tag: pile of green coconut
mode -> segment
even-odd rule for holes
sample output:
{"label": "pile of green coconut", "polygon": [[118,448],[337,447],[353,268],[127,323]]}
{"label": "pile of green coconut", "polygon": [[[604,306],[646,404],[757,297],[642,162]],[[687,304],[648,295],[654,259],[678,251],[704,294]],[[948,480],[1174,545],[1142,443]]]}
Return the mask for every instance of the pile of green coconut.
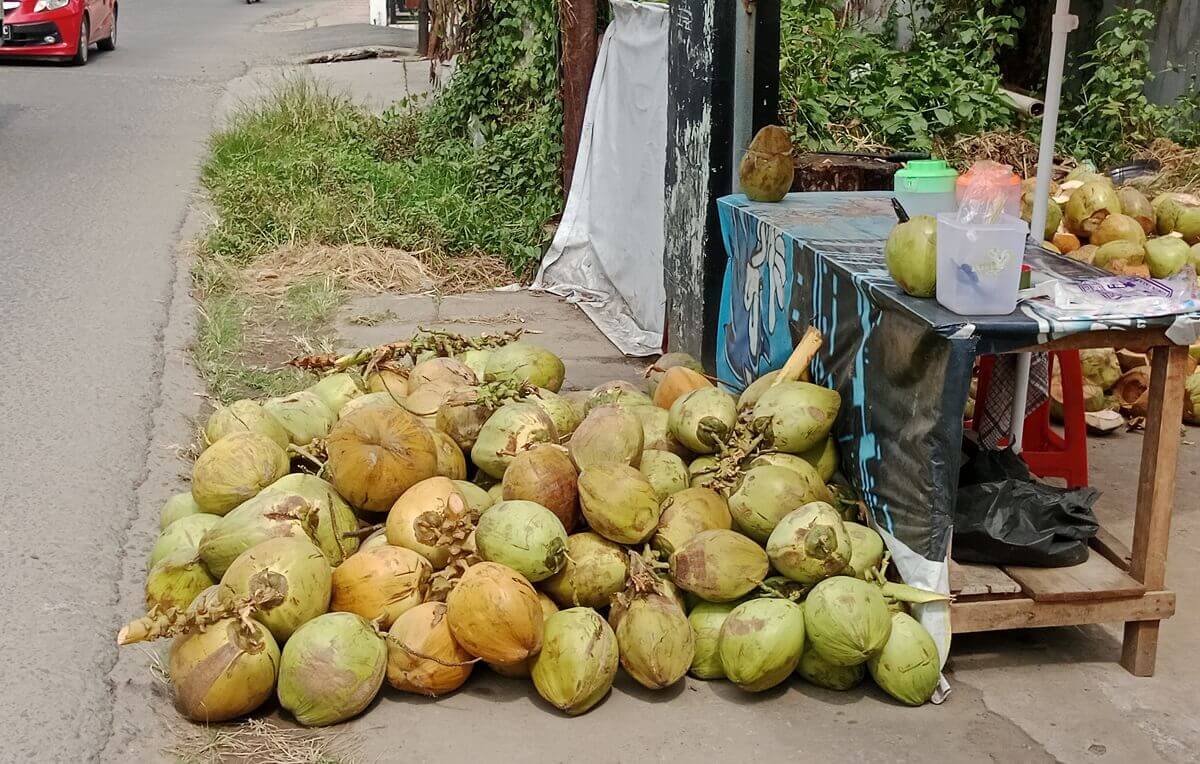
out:
{"label": "pile of green coconut", "polygon": [[167,668],[178,711],[191,721],[220,722],[250,714],[272,698],[303,726],[338,724],[362,712],[382,690],[438,697],[454,693],[480,671],[526,681],[550,707],[575,716],[605,699],[619,669],[649,689],[664,689],[686,679],[725,680],[750,693],[799,679],[828,689],[851,690],[867,677],[902,704],[925,704],[939,682],[939,655],[931,636],[910,614],[910,605],[947,599],[889,579],[884,543],[859,515],[861,503],[834,481],[838,451],[830,433],[841,406],[838,393],[806,381],[813,345],[735,396],[705,376],[695,358],[665,354],[638,381],[616,381],[588,390],[563,391],[565,366],[555,354],[516,335],[460,336],[423,332],[412,339],[349,354],[298,359],[292,363],[321,376],[310,388],[286,397],[221,406],[207,419],[189,490],[167,500],[148,564],[144,613],[119,632],[120,644],[170,639]]}

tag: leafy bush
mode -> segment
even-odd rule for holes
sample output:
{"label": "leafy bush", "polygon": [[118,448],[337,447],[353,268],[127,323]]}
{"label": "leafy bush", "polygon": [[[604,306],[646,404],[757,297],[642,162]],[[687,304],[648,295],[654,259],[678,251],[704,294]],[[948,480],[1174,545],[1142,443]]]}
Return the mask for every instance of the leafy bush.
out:
{"label": "leafy bush", "polygon": [[372,244],[451,254],[486,253],[502,255],[517,274],[527,273],[537,262],[546,237],[545,222],[560,209],[561,112],[557,99],[556,15],[553,0],[494,0],[447,88],[424,112],[403,104],[378,117],[309,80],[286,81],[268,100],[234,116],[226,129],[214,136],[201,178],[219,215],[206,243],[213,254],[242,263],[287,243]]}
{"label": "leafy bush", "polygon": [[836,13],[822,0],[783,0],[781,12],[780,111],[797,144],[811,151],[879,146],[909,149],[931,149],[934,138],[1016,127],[1016,114],[999,92],[1000,74],[995,55],[1015,42],[1014,31],[1020,22],[1013,16],[988,14],[981,9],[973,14],[957,15],[937,34],[923,27],[916,29],[909,50],[897,50],[883,34],[870,33],[841,24]]}

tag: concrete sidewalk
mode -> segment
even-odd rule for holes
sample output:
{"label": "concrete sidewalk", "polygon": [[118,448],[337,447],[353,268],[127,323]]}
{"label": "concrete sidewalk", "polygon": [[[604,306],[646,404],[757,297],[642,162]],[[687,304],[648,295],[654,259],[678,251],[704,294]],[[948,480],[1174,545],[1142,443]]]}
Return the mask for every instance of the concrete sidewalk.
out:
{"label": "concrete sidewalk", "polygon": [[[688,679],[663,693],[648,692],[620,673],[614,692],[592,712],[575,720],[563,717],[540,700],[528,682],[502,679],[481,666],[462,691],[435,701],[385,689],[364,716],[331,731],[362,742],[362,761],[516,762],[733,761],[935,762],[1194,762],[1200,749],[1200,710],[1196,703],[1200,675],[1194,652],[1200,621],[1200,448],[1186,444],[1182,452],[1167,585],[1178,592],[1179,613],[1162,626],[1157,677],[1135,679],[1119,666],[1120,625],[1003,632],[956,639],[947,673],[954,692],[945,704],[912,709],[900,706],[869,685],[848,693],[822,692],[795,679],[768,693],[747,696],[726,683]],[[340,309],[335,324],[343,348],[372,345],[407,337],[419,326],[471,333],[520,327],[536,332],[534,340],[562,354],[568,366],[568,388],[585,388],[615,378],[638,380],[645,361],[624,359],[576,308],[550,295],[521,292],[492,292],[444,297],[386,295],[353,299]],[[269,79],[303,69],[379,110],[406,94],[425,62],[398,64],[386,59],[300,68],[292,60],[253,69],[229,88],[224,108],[251,95]],[[126,651],[114,676],[118,744],[110,747],[109,761],[143,761],[159,759],[163,738],[145,732],[152,719],[178,725],[143,656]],[[1122,433],[1090,444],[1093,483],[1104,491],[1097,511],[1113,533],[1129,540],[1141,435]],[[340,19],[348,3],[336,2],[268,22],[288,38],[288,55],[300,56],[330,42],[346,46],[368,43]],[[184,462],[163,457],[154,463],[158,495],[145,497],[133,543],[149,547],[159,501],[178,488],[173,472],[185,472]],[[185,427],[175,421],[157,431],[155,448],[165,449]],[[197,408],[189,393],[175,401],[179,419]],[[395,315],[370,327],[351,322],[356,315]],[[125,613],[136,607],[137,587],[125,589]]]}

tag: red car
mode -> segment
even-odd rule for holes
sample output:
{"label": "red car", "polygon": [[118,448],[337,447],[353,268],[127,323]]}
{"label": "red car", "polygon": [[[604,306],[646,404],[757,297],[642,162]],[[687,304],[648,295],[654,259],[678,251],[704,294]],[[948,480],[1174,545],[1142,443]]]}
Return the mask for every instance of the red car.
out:
{"label": "red car", "polygon": [[68,60],[77,65],[84,65],[88,62],[90,45],[95,44],[101,51],[110,51],[116,48],[118,11],[118,0],[0,0],[3,14],[0,30],[0,58],[14,57]]}

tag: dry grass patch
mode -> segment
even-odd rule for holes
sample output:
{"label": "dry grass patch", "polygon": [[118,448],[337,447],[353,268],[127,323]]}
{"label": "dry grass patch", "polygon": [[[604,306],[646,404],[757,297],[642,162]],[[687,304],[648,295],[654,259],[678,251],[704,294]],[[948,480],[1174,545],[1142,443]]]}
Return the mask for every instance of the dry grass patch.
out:
{"label": "dry grass patch", "polygon": [[179,726],[175,731],[177,740],[163,751],[166,755],[189,764],[258,764],[263,761],[278,764],[352,764],[358,761],[362,737],[357,738],[348,732],[316,731],[286,727],[262,719],[250,719],[236,724],[207,726],[199,725]]}
{"label": "dry grass patch", "polygon": [[238,273],[239,289],[246,294],[281,298],[298,285],[319,279],[330,280],[349,293],[360,294],[377,294],[391,292],[406,294],[426,291],[435,287],[435,281],[420,260],[409,253],[398,249],[355,245],[332,246],[317,244],[285,245],[257,259]]}

